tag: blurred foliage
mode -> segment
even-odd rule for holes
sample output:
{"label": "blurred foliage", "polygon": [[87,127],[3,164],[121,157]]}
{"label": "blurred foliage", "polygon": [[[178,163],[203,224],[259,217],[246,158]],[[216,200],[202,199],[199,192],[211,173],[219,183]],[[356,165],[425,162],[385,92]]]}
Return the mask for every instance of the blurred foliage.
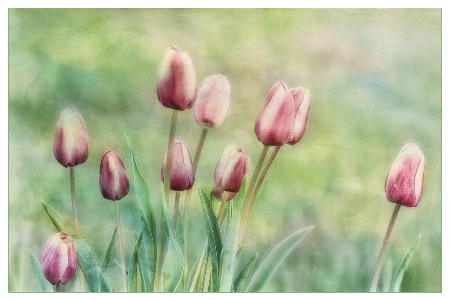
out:
{"label": "blurred foliage", "polygon": [[[232,98],[227,119],[221,127],[209,131],[197,174],[196,186],[210,190],[215,165],[226,144],[233,142],[244,148],[251,157],[252,171],[262,147],[253,132],[254,121],[268,91],[275,81],[284,80],[290,87],[301,86],[310,88],[312,96],[310,118],[305,136],[299,144],[282,148],[267,177],[253,209],[246,238],[248,260],[257,250],[263,257],[274,244],[297,229],[312,225],[316,226],[300,248],[289,256],[266,290],[290,292],[359,292],[368,290],[381,242],[394,205],[385,200],[384,180],[391,163],[403,145],[410,141],[417,142],[427,160],[423,198],[418,208],[401,208],[386,257],[395,269],[419,232],[423,239],[403,278],[402,291],[419,292],[441,292],[442,286],[441,191],[442,187],[441,74],[441,10],[437,9],[9,9],[9,291],[34,291],[35,287],[29,257],[29,250],[40,259],[46,242],[54,230],[40,203],[41,198],[71,218],[69,171],[58,164],[52,153],[54,127],[61,111],[72,106],[83,115],[90,135],[90,155],[88,161],[75,169],[81,231],[99,259],[103,257],[115,225],[113,204],[101,197],[98,184],[99,161],[104,151],[114,149],[123,156],[129,176],[133,170],[123,132],[128,135],[135,149],[144,176],[156,198],[161,195],[160,168],[167,141],[170,113],[157,100],[155,90],[159,63],[166,48],[173,45],[189,52],[194,62],[198,81],[211,74],[221,73],[227,76],[232,87]],[[135,234],[139,228],[139,211],[133,191],[121,202],[126,256],[131,254]],[[189,251],[192,263],[200,252],[206,235],[199,197],[194,193],[190,221],[192,247]],[[202,129],[194,121],[191,109],[179,115],[177,138],[183,139],[194,153]],[[68,291],[77,291],[77,280],[64,287]],[[117,271],[113,269],[109,275],[114,282]]]}

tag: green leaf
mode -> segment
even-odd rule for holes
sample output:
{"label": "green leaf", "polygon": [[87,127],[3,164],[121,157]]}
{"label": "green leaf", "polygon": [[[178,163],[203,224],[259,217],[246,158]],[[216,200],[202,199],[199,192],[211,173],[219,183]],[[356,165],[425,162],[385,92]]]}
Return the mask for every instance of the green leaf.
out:
{"label": "green leaf", "polygon": [[92,292],[100,292],[100,272],[94,254],[91,249],[83,238],[79,238],[74,240],[75,242],[77,255],[78,263],[87,281]]}
{"label": "green leaf", "polygon": [[[143,238],[142,245],[144,253],[139,252],[141,256],[145,254],[145,258],[147,261],[143,261],[144,258],[140,257],[140,261],[142,261],[141,265],[147,265],[148,281],[148,285],[147,287],[148,291],[153,291],[154,286],[154,282],[156,271],[156,254],[155,252],[156,246],[153,239],[151,230],[149,225],[145,221],[142,216],[141,220],[143,224]],[[147,276],[146,274],[143,279],[146,280]]]}
{"label": "green leaf", "polygon": [[39,261],[35,255],[30,250],[29,252],[30,256],[29,256],[32,268],[32,273],[34,279],[35,277],[37,284],[37,288],[38,288],[37,292],[53,292],[53,288],[49,281],[46,279],[43,273],[42,267]]}
{"label": "green leaf", "polygon": [[192,268],[188,278],[186,288],[186,292],[194,292],[198,291],[198,288],[201,277],[201,271],[207,260],[208,254],[207,249],[208,251],[208,243],[206,242],[201,253],[196,262],[194,266],[197,266]]}
{"label": "green leaf", "polygon": [[179,209],[179,211],[177,219],[176,233],[175,237],[179,245],[183,250],[184,248],[184,239],[183,220],[183,214],[182,209]]}
{"label": "green leaf", "polygon": [[315,226],[310,226],[296,232],[292,234],[286,238],[271,250],[271,251],[263,261],[256,271],[253,277],[252,277],[246,290],[246,292],[259,292],[263,290],[281,264],[289,254],[304,238],[313,228]]}
{"label": "green leaf", "polygon": [[111,286],[110,284],[106,279],[100,271],[100,291],[103,292],[114,292],[114,290]]}
{"label": "green leaf", "polygon": [[138,257],[140,274],[142,282],[142,288],[144,292],[148,292],[153,290],[153,285],[152,278],[153,274],[151,274],[150,262],[148,252],[146,246],[146,244],[142,241],[140,244],[139,248]]}
{"label": "green leaf", "polygon": [[243,268],[239,274],[236,278],[233,284],[233,291],[236,292],[244,292],[248,282],[251,274],[256,264],[259,253],[256,253]]}
{"label": "green leaf", "polygon": [[195,292],[207,292],[211,290],[211,267],[210,252],[206,251],[205,255],[205,259],[204,262],[200,271],[200,275],[197,287],[196,288]]}
{"label": "green leaf", "polygon": [[239,247],[237,251],[236,258],[239,258],[244,251],[246,246],[247,245],[243,245],[239,246]]}
{"label": "green leaf", "polygon": [[231,292],[233,287],[233,278],[235,267],[236,258],[238,250],[238,243],[240,222],[242,206],[243,201],[242,200],[244,194],[245,186],[245,181],[244,186],[239,194],[235,199],[231,201],[229,219],[228,225],[223,243],[223,246],[221,254],[220,264],[219,292]]}
{"label": "green leaf", "polygon": [[205,192],[199,187],[200,196],[201,200],[207,227],[209,249],[212,267],[212,287],[213,291],[217,291],[219,283],[220,267],[220,258],[222,251],[222,239],[219,225],[213,209],[212,202]]}
{"label": "green leaf", "polygon": [[73,237],[71,238],[81,238],[78,233],[69,226],[62,218],[52,206],[46,202],[42,200],[41,201],[41,202],[50,219],[58,231],[61,232],[63,231],[67,233]]}
{"label": "green leaf", "polygon": [[143,235],[142,231],[137,238],[134,245],[133,249],[131,253],[127,275],[129,291],[132,292],[137,292],[137,266],[138,260],[139,246],[141,242]]}
{"label": "green leaf", "polygon": [[157,233],[159,230],[158,224],[159,224],[157,211],[159,206],[161,205],[161,201],[156,201],[152,196],[150,190],[139,169],[137,161],[130,141],[126,135],[125,136],[128,144],[131,157],[133,163],[134,185],[134,190],[145,224],[147,224],[146,232],[147,236],[151,237],[151,244],[149,239],[147,245],[148,252],[152,252],[151,257],[151,271],[154,275],[156,271],[157,257],[157,249],[156,247],[158,238]]}
{"label": "green leaf", "polygon": [[172,292],[176,290],[181,280],[184,268],[184,259],[182,251],[178,244],[173,237],[168,240],[166,256],[164,261],[162,273],[162,277],[164,281],[162,284],[162,291],[167,292]]}
{"label": "green leaf", "polygon": [[421,238],[421,234],[419,234],[408,251],[405,256],[402,260],[395,274],[393,279],[391,288],[391,292],[399,292],[404,274],[412,258],[412,257],[418,246]]}
{"label": "green leaf", "polygon": [[116,239],[117,231],[117,227],[116,225],[111,238],[106,253],[101,267],[103,272],[104,271],[111,265],[111,259],[113,252]]}
{"label": "green leaf", "polygon": [[176,291],[181,281],[184,269],[184,258],[183,253],[171,229],[171,223],[166,204],[166,201],[162,201],[161,205],[162,209],[162,214],[164,221],[165,226],[166,246],[166,252],[162,269],[161,286],[161,290],[165,292],[171,292]]}
{"label": "green leaf", "polygon": [[66,223],[64,221],[53,207],[45,201],[41,201],[46,212],[51,220],[58,231],[63,231],[67,233],[73,237],[75,242],[78,261],[78,265],[79,265],[89,285],[90,291],[95,292],[100,292],[100,271],[96,261],[95,255],[91,249],[82,237]]}

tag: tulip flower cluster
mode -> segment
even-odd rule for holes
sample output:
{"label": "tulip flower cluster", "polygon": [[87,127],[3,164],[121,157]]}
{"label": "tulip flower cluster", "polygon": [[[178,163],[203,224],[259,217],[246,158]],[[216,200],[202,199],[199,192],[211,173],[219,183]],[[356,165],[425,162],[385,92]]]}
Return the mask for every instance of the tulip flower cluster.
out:
{"label": "tulip flower cluster", "polygon": [[[71,187],[74,229],[78,231],[78,225],[76,199],[75,182],[73,167],[83,163],[87,160],[89,152],[88,145],[89,138],[83,118],[76,110],[70,108],[63,111],[57,123],[54,141],[54,154],[57,161],[66,168],[70,166],[70,181]],[[66,284],[73,276],[77,267],[77,262],[74,242],[70,235],[64,232],[55,235],[48,243],[44,252],[43,265],[44,274],[51,284],[56,285],[59,290],[59,282]],[[117,152],[109,150],[104,153],[101,159],[99,181],[101,194],[106,199],[115,201],[123,198],[129,193],[129,182],[122,159]],[[118,207],[116,211],[119,251],[121,255],[121,261],[125,273],[125,267],[122,246]]]}
{"label": "tulip flower cluster", "polygon": [[[161,166],[161,180],[164,186],[165,201],[159,201],[161,216],[154,203],[139,203],[143,213],[136,218],[143,221],[144,227],[136,242],[130,263],[138,261],[142,282],[147,281],[143,286],[149,290],[165,291],[164,280],[168,277],[179,276],[170,280],[172,291],[176,290],[183,276],[187,278],[189,262],[187,257],[189,205],[201,154],[208,131],[221,126],[226,118],[231,97],[231,86],[226,76],[221,74],[207,76],[197,89],[195,69],[189,54],[176,47],[171,47],[165,52],[160,68],[156,89],[157,98],[164,107],[171,109],[172,115],[168,142]],[[231,286],[238,246],[241,241],[250,212],[264,179],[280,148],[285,145],[295,145],[304,137],[310,110],[310,90],[302,87],[289,88],[283,81],[278,81],[270,89],[256,118],[254,129],[257,138],[263,145],[263,149],[255,167],[248,187],[242,183],[250,170],[250,157],[244,150],[233,143],[229,143],[218,159],[214,172],[210,172],[211,192],[209,198],[200,188],[200,198],[209,227],[207,246],[199,259],[192,285],[183,287],[188,291],[198,291],[198,275],[203,269],[203,284],[219,291],[231,291],[236,289]],[[72,237],[80,238],[77,215],[74,167],[85,162],[89,154],[89,138],[84,120],[76,110],[70,108],[63,111],[56,125],[53,150],[56,160],[63,166],[70,169],[70,183],[72,200],[74,232],[68,230],[73,236],[61,230],[48,241],[43,254],[42,267],[45,278],[59,290],[59,283],[67,284],[74,275],[78,265],[76,242]],[[387,242],[400,206],[416,207],[422,197],[425,162],[424,156],[416,144],[411,143],[403,147],[389,170],[385,183],[386,198],[396,205],[380,255],[371,290],[376,289],[381,262]],[[119,201],[127,196],[130,190],[130,184],[123,159],[116,151],[106,150],[99,161],[99,189],[102,197],[115,203],[117,243],[122,277],[123,291],[129,291],[133,281],[132,272],[137,272],[137,266],[126,266],[122,238],[119,207]],[[178,137],[176,131],[177,113],[192,108],[195,121],[201,126],[202,133],[193,159],[186,143]],[[131,143],[129,145],[135,178],[137,201],[154,201],[144,196],[150,194],[138,169]],[[181,192],[185,195],[182,229],[177,228]],[[174,192],[175,196],[172,219],[167,215],[169,199]],[[90,265],[83,271],[87,279],[94,268]],[[212,195],[220,201],[220,207],[215,211]],[[151,255],[139,256],[147,247],[152,248]],[[269,147],[274,147],[270,158],[265,160]],[[98,274],[95,280],[103,279],[102,286],[108,286],[105,279]],[[152,265],[151,271],[142,269],[145,264]],[[230,267],[230,274],[221,274],[226,267]],[[228,210],[229,221],[221,223]],[[181,251],[180,242],[186,247],[180,257]],[[179,268],[174,270],[166,270],[167,266]],[[226,233],[225,242],[220,236]],[[176,260],[166,264],[166,259]],[[227,245],[229,250],[220,252]],[[185,240],[177,242],[177,237]],[[231,260],[223,262],[226,257]],[[230,226],[225,229],[220,226]]]}

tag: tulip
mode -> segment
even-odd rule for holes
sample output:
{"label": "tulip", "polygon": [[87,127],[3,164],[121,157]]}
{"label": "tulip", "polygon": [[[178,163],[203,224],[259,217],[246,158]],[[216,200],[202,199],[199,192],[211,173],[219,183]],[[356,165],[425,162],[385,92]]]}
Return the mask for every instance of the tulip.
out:
{"label": "tulip", "polygon": [[264,106],[258,115],[255,125],[255,130],[258,140],[262,142],[265,146],[280,146],[286,144],[291,138],[292,131],[294,127],[294,100],[292,94],[287,89],[287,87],[284,82],[280,81],[275,83],[271,89],[265,100]]}
{"label": "tulip", "polygon": [[58,162],[65,167],[73,167],[83,163],[87,160],[89,152],[88,145],[88,141],[89,139],[86,127],[82,117],[76,110],[69,108],[62,112],[56,126],[56,129],[54,139],[54,146],[53,148],[55,157]]}
{"label": "tulip", "polygon": [[242,183],[243,179],[248,172],[249,166],[249,158],[247,154],[241,148],[237,148],[234,144],[231,144],[226,147],[216,166],[214,176],[214,182],[217,189],[228,192],[236,193],[240,190]]}
{"label": "tulip", "polygon": [[416,207],[418,204],[422,195],[425,163],[425,159],[423,154],[415,143],[407,143],[401,150],[395,159],[391,166],[385,181],[385,186],[386,198],[391,202],[396,203],[395,207],[388,225],[376,265],[370,288],[370,292],[376,292],[381,271],[384,255],[386,251],[393,228],[401,206]]}
{"label": "tulip", "polygon": [[71,280],[75,273],[77,266],[77,257],[75,245],[72,237],[68,234],[64,232],[60,232],[52,236],[52,237],[47,243],[43,254],[42,265],[45,278],[53,285],[55,285],[60,282],[64,285]]}
{"label": "tulip", "polygon": [[410,207],[417,207],[422,195],[425,163],[425,159],[423,154],[416,144],[410,143],[403,147],[391,166],[385,182],[385,190],[387,199],[391,202]]}
{"label": "tulip", "polygon": [[121,199],[127,195],[129,191],[129,182],[122,159],[118,153],[110,150],[105,152],[102,157],[100,165],[100,179],[99,179],[102,196],[106,199],[113,200],[113,201]]}
{"label": "tulip", "polygon": [[[125,169],[124,164],[119,154],[115,151],[109,150],[103,154],[100,165],[100,173],[99,180],[102,196],[106,199],[114,201],[119,200],[126,196],[129,191],[129,181]],[[123,291],[127,290],[125,262],[123,248],[122,236],[120,220],[119,202],[116,202],[116,218],[117,238],[122,275]]]}
{"label": "tulip", "polygon": [[299,142],[303,136],[306,129],[306,125],[307,125],[310,107],[310,93],[309,89],[298,87],[290,90],[291,95],[293,96],[294,104],[294,110],[295,114],[294,125],[288,144],[293,145]]}
{"label": "tulip", "polygon": [[[175,140],[172,146],[172,159],[170,181],[170,189],[176,191],[182,191],[191,189],[194,183],[195,177],[195,173],[192,160],[190,154],[189,150],[184,142]],[[161,180],[164,182],[165,171],[167,159],[167,152],[162,165],[161,172]]]}
{"label": "tulip", "polygon": [[197,88],[194,68],[189,54],[175,47],[171,47],[166,51],[160,67],[159,78],[157,85],[157,93],[158,99],[163,106],[181,111],[191,107],[194,103],[196,95],[196,90]]}
{"label": "tulip", "polygon": [[219,74],[206,77],[201,84],[196,100],[194,113],[197,123],[206,127],[218,127],[223,123],[229,106],[231,89],[230,85],[226,76]]}

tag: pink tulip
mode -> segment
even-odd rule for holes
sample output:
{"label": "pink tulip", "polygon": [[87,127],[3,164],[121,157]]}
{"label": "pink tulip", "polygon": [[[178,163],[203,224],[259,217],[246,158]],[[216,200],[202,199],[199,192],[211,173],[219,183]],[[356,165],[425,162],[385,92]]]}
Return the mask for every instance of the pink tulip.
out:
{"label": "pink tulip", "polygon": [[52,237],[47,243],[43,254],[42,265],[44,275],[51,284],[55,285],[59,282],[65,284],[71,280],[75,273],[77,266],[77,257],[75,244],[72,237],[68,234],[63,232],[53,235]]}
{"label": "pink tulip", "polygon": [[219,74],[206,77],[201,84],[196,100],[194,113],[196,121],[201,125],[208,127],[218,127],[223,123],[229,106],[231,89],[230,85],[226,76]]}
{"label": "pink tulip", "polygon": [[294,100],[294,110],[295,114],[294,125],[288,144],[294,145],[300,141],[304,134],[308,120],[309,113],[310,109],[310,93],[309,89],[298,87],[290,90]]}
{"label": "pink tulip", "polygon": [[422,195],[425,164],[425,157],[416,144],[410,143],[403,147],[398,155],[392,164],[387,176],[385,183],[385,190],[387,199],[391,202],[403,205],[409,207],[417,207]]}
{"label": "pink tulip", "polygon": [[100,177],[99,181],[102,195],[105,199],[113,200],[113,201],[121,199],[127,195],[129,191],[129,181],[125,169],[124,164],[120,156],[117,152],[111,150],[104,153],[101,160],[100,167]]}
{"label": "pink tulip", "polygon": [[215,186],[218,191],[223,191],[235,193],[239,192],[242,184],[243,179],[248,172],[249,166],[249,157],[241,148],[237,148],[235,145],[231,144],[226,147],[216,166],[214,176],[214,180]]}
{"label": "pink tulip", "polygon": [[62,112],[56,126],[56,129],[54,139],[54,146],[53,148],[55,157],[58,162],[65,167],[72,167],[84,163],[87,159],[89,154],[88,143],[89,138],[83,118],[76,110],[68,108]]}
{"label": "pink tulip", "polygon": [[159,79],[157,85],[157,93],[158,99],[163,106],[182,111],[193,106],[195,99],[197,86],[194,68],[189,54],[175,47],[172,47],[167,50],[160,66]]}
{"label": "pink tulip", "polygon": [[[194,169],[192,160],[188,149],[185,143],[181,141],[174,141],[172,148],[172,163],[171,168],[170,189],[176,191],[182,191],[191,189],[194,183],[195,177]],[[161,172],[161,179],[164,183],[164,176],[167,158],[167,152],[163,161]]]}
{"label": "pink tulip", "polygon": [[258,115],[255,126],[255,130],[258,140],[267,146],[280,146],[286,144],[291,138],[292,131],[294,127],[294,121],[295,117],[294,110],[294,100],[292,95],[288,90],[284,82],[280,81],[275,83],[271,89],[265,100],[264,106]]}

